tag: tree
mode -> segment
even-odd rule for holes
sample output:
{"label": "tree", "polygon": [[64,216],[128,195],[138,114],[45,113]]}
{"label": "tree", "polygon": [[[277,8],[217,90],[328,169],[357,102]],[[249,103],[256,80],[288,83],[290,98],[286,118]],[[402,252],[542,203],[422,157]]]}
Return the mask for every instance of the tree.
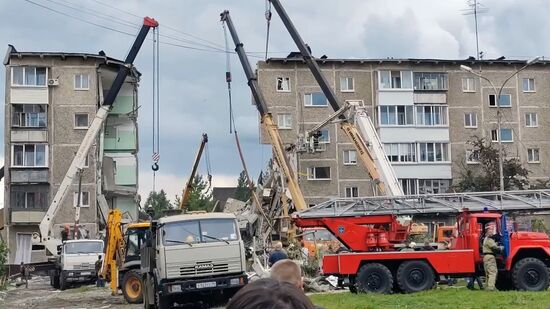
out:
{"label": "tree", "polygon": [[[496,191],[500,190],[499,155],[498,149],[494,147],[491,141],[475,136],[473,140],[468,142],[471,147],[471,151],[467,160],[479,162],[474,165],[463,165],[461,172],[461,179],[457,186],[457,190],[464,192],[471,191]],[[519,159],[515,158],[506,158],[506,153],[503,149],[503,166],[504,190],[519,189],[523,189],[529,184],[527,178],[529,171],[521,165]]]}
{"label": "tree", "polygon": [[160,192],[151,191],[145,202],[144,207],[146,210],[150,207],[152,207],[154,212],[154,217],[159,218],[164,210],[172,209],[172,206],[166,195],[166,192],[163,190],[158,191]]}
{"label": "tree", "polygon": [[[190,194],[188,211],[198,211],[202,210],[207,211],[211,211],[214,205],[211,192],[209,190],[209,185],[208,181],[204,179],[202,175],[196,175],[193,180],[192,187]],[[178,196],[177,198],[178,202],[179,200]]]}
{"label": "tree", "polygon": [[241,201],[245,202],[249,200],[251,193],[250,189],[248,185],[248,179],[247,179],[245,171],[243,170],[240,174],[238,178],[238,182],[236,190],[234,194],[234,198]]}

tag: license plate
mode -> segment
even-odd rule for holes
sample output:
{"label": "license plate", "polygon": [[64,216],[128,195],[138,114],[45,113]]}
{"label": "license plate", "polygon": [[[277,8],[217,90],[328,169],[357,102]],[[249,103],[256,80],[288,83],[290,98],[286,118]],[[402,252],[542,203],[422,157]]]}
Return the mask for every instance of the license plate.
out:
{"label": "license plate", "polygon": [[205,288],[216,287],[216,282],[202,282],[200,283],[196,283],[196,288],[198,289]]}
{"label": "license plate", "polygon": [[80,272],[81,276],[86,276],[91,275],[91,272],[81,272],[81,274]]}

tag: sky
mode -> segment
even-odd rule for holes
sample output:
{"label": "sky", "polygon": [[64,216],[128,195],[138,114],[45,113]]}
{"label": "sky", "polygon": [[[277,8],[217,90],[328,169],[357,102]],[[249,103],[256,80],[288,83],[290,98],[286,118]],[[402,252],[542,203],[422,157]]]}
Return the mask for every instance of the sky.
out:
{"label": "sky", "polygon": [[[170,199],[183,190],[203,131],[209,134],[209,152],[214,186],[233,186],[242,169],[233,137],[229,132],[229,105],[225,79],[226,61],[224,33],[218,16],[225,8],[229,11],[252,64],[263,59],[266,41],[265,1],[257,0],[117,0],[0,0],[0,52],[12,43],[18,51],[53,51],[95,53],[103,49],[109,57],[124,59],[142,22],[137,16],[151,16],[160,23],[160,169],[156,177],[156,189],[164,188]],[[466,0],[339,0],[281,0],[304,41],[310,45],[314,56],[326,55],[330,58],[432,58],[463,59],[476,54],[475,28],[472,15],[464,15],[468,7]],[[480,48],[487,58],[507,57],[521,59],[550,55],[550,42],[547,38],[550,28],[550,8],[545,0],[482,0],[482,4],[488,9],[478,17]],[[230,55],[230,68],[233,76],[232,89],[235,120],[250,173],[255,179],[271,156],[270,148],[259,144],[258,116],[240,64],[236,55]],[[139,151],[140,193],[144,199],[153,188],[152,163],[152,43],[147,40],[134,63],[142,74],[139,91]],[[297,49],[274,9],[269,38],[269,57],[283,57]],[[0,109],[0,126],[4,125],[4,110]],[[198,173],[206,174],[204,159]],[[4,85],[5,74],[0,74],[0,85]],[[0,96],[4,98],[4,87],[0,87]]]}

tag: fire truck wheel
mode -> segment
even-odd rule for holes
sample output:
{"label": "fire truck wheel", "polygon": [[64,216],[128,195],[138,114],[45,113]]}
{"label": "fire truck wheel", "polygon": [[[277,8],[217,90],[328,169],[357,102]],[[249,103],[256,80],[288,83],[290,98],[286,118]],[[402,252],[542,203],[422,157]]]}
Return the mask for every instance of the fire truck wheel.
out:
{"label": "fire truck wheel", "polygon": [[406,293],[412,293],[432,289],[435,283],[434,277],[434,273],[432,269],[429,264],[423,261],[414,261],[406,261],[402,263],[399,267],[397,271],[397,276],[396,276],[398,285],[401,290]]}
{"label": "fire truck wheel", "polygon": [[133,304],[138,303],[142,303],[143,299],[143,282],[140,275],[138,271],[134,270],[130,270],[125,273],[123,277],[121,286],[124,297],[127,302]]}
{"label": "fire truck wheel", "polygon": [[547,289],[549,285],[549,275],[545,264],[540,260],[536,258],[529,258],[524,258],[514,264],[512,271],[512,279],[515,289],[522,291],[543,291]]}
{"label": "fire truck wheel", "polygon": [[393,278],[391,273],[389,269],[385,266],[379,263],[369,263],[364,265],[359,269],[358,274],[356,278],[355,286],[358,292],[363,293],[376,293],[387,294],[392,291],[393,283]]}

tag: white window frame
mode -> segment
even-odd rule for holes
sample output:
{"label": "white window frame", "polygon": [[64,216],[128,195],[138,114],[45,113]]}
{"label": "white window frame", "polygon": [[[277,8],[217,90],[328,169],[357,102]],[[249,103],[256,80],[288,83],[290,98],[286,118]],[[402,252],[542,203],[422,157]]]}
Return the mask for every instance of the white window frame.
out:
{"label": "white window frame", "polygon": [[[378,90],[381,91],[408,91],[413,90],[414,86],[414,81],[413,72],[409,70],[382,70],[378,71]],[[391,76],[391,72],[400,72],[401,87],[399,88],[395,88],[393,84]],[[389,72],[390,76],[390,86],[391,87],[387,88],[382,87],[382,83],[381,81],[382,73],[380,72]],[[405,73],[409,74],[410,87],[408,88],[404,88],[403,85],[404,77],[403,79],[404,74]]]}
{"label": "white window frame", "polygon": [[[536,89],[535,78],[523,78],[522,81],[522,89],[524,93],[532,93],[536,92]],[[525,80],[527,80],[528,86],[528,88],[527,90],[524,88],[525,84]],[[532,82],[532,90],[529,86],[531,86],[531,80]]]}
{"label": "white window frame", "polygon": [[[276,92],[284,92],[286,93],[291,92],[290,78],[289,77],[279,76],[277,77],[276,78]],[[281,79],[282,83],[281,85],[283,86],[282,89],[278,89],[279,79]],[[285,81],[288,88],[289,89],[284,89]]]}
{"label": "white window frame", "polygon": [[472,160],[471,161],[470,156],[473,151],[468,149],[466,150],[465,151],[465,158],[466,164],[480,164],[479,160]]}
{"label": "white window frame", "polygon": [[[340,77],[340,91],[343,92],[355,92],[355,85],[354,81],[355,81],[354,77],[348,76],[344,76]],[[351,89],[348,88],[350,78],[351,80]],[[344,87],[345,84],[345,89]]]}
{"label": "white window frame", "polygon": [[[497,103],[498,105],[497,99],[497,95],[493,94],[489,94],[488,100],[490,109],[491,108],[497,108]],[[500,108],[511,108],[513,104],[512,105],[512,101],[511,94],[502,94],[499,96],[508,96],[509,98],[510,105],[500,105]],[[490,100],[491,102],[490,98],[491,96],[495,97],[495,105],[491,105]]]}
{"label": "white window frame", "polygon": [[[33,66],[12,66],[10,71],[10,83],[11,87],[16,87],[37,88],[44,88],[48,87],[48,67],[43,67],[37,66],[39,67]],[[43,85],[21,84],[23,85],[18,84],[14,84],[14,68],[23,68],[23,74],[24,82],[26,82],[25,74],[27,69],[31,68],[35,70],[35,77],[36,75],[36,69],[39,68],[45,68],[46,72],[45,73],[45,84]]]}
{"label": "white window frame", "polygon": [[[322,180],[326,181],[327,180],[331,180],[331,175],[332,177],[330,166],[316,166],[312,167],[308,167],[307,170],[307,179],[310,180]],[[329,176],[329,178],[315,178],[315,169],[317,169],[318,168],[328,168]]]}
{"label": "white window frame", "polygon": [[[81,203],[80,207],[90,207],[90,192],[86,191],[81,191],[80,197],[81,199]],[[74,192],[73,197],[73,207],[77,207],[78,192]],[[87,204],[84,204],[82,201],[82,197],[84,196],[87,195]]]}
{"label": "white window frame", "polygon": [[[431,164],[434,163],[447,163],[451,162],[450,146],[449,142],[437,142],[428,141],[424,142],[418,142],[418,162]],[[439,146],[441,153],[447,156],[440,161],[436,160],[436,153],[437,155],[436,148],[438,146]],[[429,162],[429,154],[428,150],[429,148],[428,144],[433,144],[433,156],[434,160]],[[422,155],[421,148],[425,143],[426,156],[426,160],[422,160]]]}
{"label": "white window frame", "polygon": [[[475,112],[467,112],[465,113],[464,114],[464,127],[467,128],[476,128],[478,127],[477,122],[477,113]],[[469,119],[470,125],[467,124],[467,119]],[[475,125],[472,125],[472,123],[475,123]]]}
{"label": "white window frame", "polygon": [[[46,168],[48,167],[49,157],[48,144],[40,143],[17,143],[11,145],[11,167],[22,168]],[[30,166],[22,165],[16,165],[15,162],[15,152],[14,150],[15,146],[23,146],[23,163],[27,162],[26,161],[25,155],[26,153],[25,149],[26,145],[31,145],[35,146],[34,159],[35,157],[35,165]],[[44,165],[36,165],[36,146],[39,145],[45,145]]]}
{"label": "white window frame", "polygon": [[[415,105],[413,110],[414,116],[414,123],[419,127],[448,127],[449,125],[448,106],[440,105]],[[425,115],[427,114],[425,111],[425,107],[429,107],[430,109],[429,115],[431,124],[425,124]],[[437,115],[439,115],[439,124],[435,124],[436,116],[435,118],[436,113],[434,111],[436,107],[440,109]],[[419,123],[418,118],[419,110],[422,115],[421,120],[422,123]]]}
{"label": "white window frame", "polygon": [[[11,104],[11,115],[10,119],[12,127],[17,128],[47,128],[48,124],[48,111],[47,104]],[[44,110],[43,115],[44,113],[43,121],[44,119],[44,126],[39,126],[41,125],[36,126],[26,125],[31,121],[28,121],[27,117],[31,117],[32,114],[36,114],[36,119],[39,119],[39,114],[43,114],[39,112],[17,112],[19,120],[19,124],[15,124],[13,120],[15,112],[15,106],[22,106],[24,110],[25,106],[43,106]],[[21,126],[21,118],[25,118],[25,126]]]}
{"label": "white window frame", "polygon": [[[535,128],[533,127],[538,127],[538,114],[534,112],[527,112],[529,113],[525,113],[525,126]],[[534,114],[534,118],[533,116]]]}
{"label": "white window frame", "polygon": [[[492,129],[491,132],[491,141],[494,142],[498,142],[500,138],[501,139],[500,134],[500,132],[498,132],[498,129]],[[514,133],[512,128],[501,128],[501,132],[503,130],[510,130],[511,132],[511,140],[501,140],[502,144],[503,143],[511,143],[515,140],[514,139],[513,137]],[[497,140],[493,139],[493,132],[496,132],[496,136]]]}
{"label": "white window frame", "polygon": [[471,77],[463,77],[462,80],[462,91],[464,92],[471,93],[475,93],[476,91],[476,85],[475,78]]}
{"label": "white window frame", "polygon": [[[353,187],[345,187],[345,191],[344,193],[346,198],[355,198],[359,197],[359,188],[355,186],[351,186]],[[355,190],[356,195],[354,197],[354,188]]]}
{"label": "white window frame", "polygon": [[[74,75],[74,90],[83,91],[89,90],[90,88],[90,79],[88,74],[86,74],[78,73]],[[87,87],[82,87],[82,81],[83,77],[86,77],[87,81]],[[80,87],[77,87],[77,79],[79,79],[80,85]]]}
{"label": "white window frame", "polygon": [[[304,106],[307,107],[327,107],[328,105],[328,100],[325,95],[325,104],[323,105],[313,105],[313,94],[318,93],[323,94],[324,97],[324,93],[322,92],[309,92],[304,94]],[[309,95],[309,99],[308,101],[308,97]]]}
{"label": "white window frame", "polygon": [[286,113],[280,113],[282,114],[277,114],[277,125],[278,129],[284,130],[288,130],[292,129],[292,114]]}
{"label": "white window frame", "polygon": [[[74,113],[74,121],[73,126],[74,124],[74,129],[88,129],[90,124],[90,117],[89,113],[81,112],[76,112],[78,113]],[[85,126],[77,126],[77,116],[84,116],[82,115],[86,115],[87,119],[87,125]]]}
{"label": "white window frame", "polygon": [[[528,148],[527,151],[527,157],[528,163],[540,163],[540,148]],[[538,160],[534,160],[534,156],[536,150],[537,154]]]}
{"label": "white window frame", "polygon": [[[346,165],[357,165],[357,151],[355,150],[345,150],[344,149],[342,159],[343,157],[343,164]],[[351,153],[354,153],[353,158],[354,156],[354,160],[351,160]],[[346,162],[346,155],[348,160]],[[347,156],[346,154],[347,152]]]}

